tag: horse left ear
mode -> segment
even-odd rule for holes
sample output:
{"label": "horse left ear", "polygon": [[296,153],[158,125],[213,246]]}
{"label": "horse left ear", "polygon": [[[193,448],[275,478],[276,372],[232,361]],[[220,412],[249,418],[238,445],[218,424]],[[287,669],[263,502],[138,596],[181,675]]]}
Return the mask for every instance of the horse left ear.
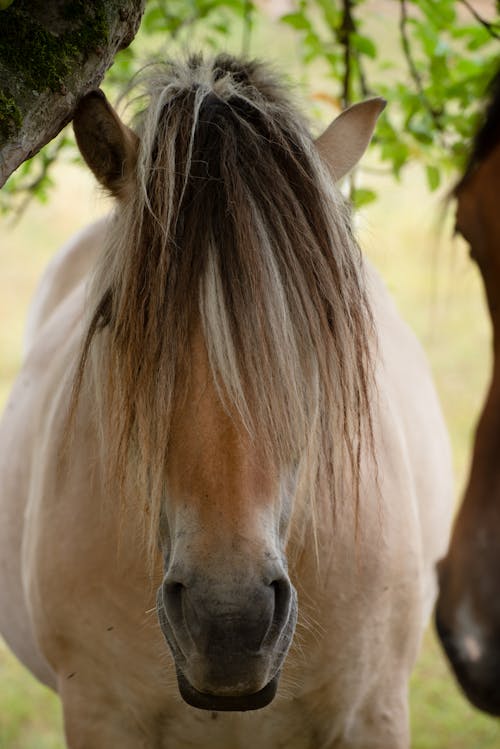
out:
{"label": "horse left ear", "polygon": [[135,167],[139,142],[138,136],[129,128],[123,124],[101,90],[94,90],[84,96],[78,104],[74,115],[73,126],[79,149],[86,162],[100,183],[115,197],[124,197]]}
{"label": "horse left ear", "polygon": [[317,149],[329,168],[334,181],[338,181],[356,165],[364,153],[371,139],[378,117],[387,104],[383,98],[377,97],[353,105],[342,112],[315,141]]}

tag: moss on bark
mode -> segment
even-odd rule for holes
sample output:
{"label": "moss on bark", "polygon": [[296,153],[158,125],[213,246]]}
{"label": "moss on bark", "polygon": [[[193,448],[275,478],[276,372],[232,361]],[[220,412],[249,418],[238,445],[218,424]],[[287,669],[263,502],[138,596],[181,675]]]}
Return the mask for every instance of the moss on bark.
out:
{"label": "moss on bark", "polygon": [[71,0],[63,9],[56,25],[47,10],[37,12],[37,4],[26,0],[18,0],[2,13],[0,27],[0,65],[16,75],[22,83],[33,91],[40,92],[46,89],[57,91],[64,87],[64,79],[78,60],[84,60],[93,52],[106,45],[108,38],[108,30],[105,3],[99,1],[90,3],[79,0]]}
{"label": "moss on bark", "polygon": [[117,51],[131,42],[138,28],[143,11],[145,0],[22,0],[14,0],[8,8],[4,0],[0,12],[0,187],[20,163],[35,154],[63,128],[71,118],[79,98],[93,88],[99,86]]}
{"label": "moss on bark", "polygon": [[23,118],[14,98],[4,91],[0,91],[0,140],[6,140],[17,132],[18,132],[22,124]]}

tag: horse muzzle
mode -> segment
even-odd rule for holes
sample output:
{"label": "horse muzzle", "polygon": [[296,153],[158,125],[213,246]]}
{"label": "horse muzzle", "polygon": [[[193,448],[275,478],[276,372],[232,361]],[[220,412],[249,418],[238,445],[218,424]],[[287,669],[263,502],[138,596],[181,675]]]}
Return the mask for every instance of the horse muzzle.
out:
{"label": "horse muzzle", "polygon": [[284,573],[270,582],[223,584],[220,580],[216,583],[203,575],[182,583],[177,576],[167,575],[158,592],[157,607],[161,628],[174,657],[180,694],[188,704],[198,708],[216,711],[242,711],[260,709],[271,702],[277,691],[280,671],[293,638],[297,615],[297,593]]}
{"label": "horse muzzle", "polygon": [[469,701],[477,708],[494,716],[500,716],[500,638],[483,637],[479,638],[470,634],[454,631],[445,625],[438,606],[435,617],[436,629],[444,650],[459,684]]}

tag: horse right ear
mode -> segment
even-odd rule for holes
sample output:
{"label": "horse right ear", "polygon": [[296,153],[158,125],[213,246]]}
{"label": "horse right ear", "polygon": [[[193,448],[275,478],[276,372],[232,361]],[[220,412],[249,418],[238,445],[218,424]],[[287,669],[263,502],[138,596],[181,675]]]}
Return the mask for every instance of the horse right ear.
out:
{"label": "horse right ear", "polygon": [[376,97],[355,104],[343,111],[329,126],[321,136],[315,141],[317,149],[327,165],[334,180],[338,181],[354,167],[360,159],[368,146],[378,117],[385,107],[386,101],[382,98]]}
{"label": "horse right ear", "polygon": [[73,126],[78,146],[84,159],[100,183],[114,196],[119,198],[124,197],[135,167],[139,142],[138,136],[129,128],[123,124],[101,90],[94,90],[84,96],[77,105],[74,117]]}

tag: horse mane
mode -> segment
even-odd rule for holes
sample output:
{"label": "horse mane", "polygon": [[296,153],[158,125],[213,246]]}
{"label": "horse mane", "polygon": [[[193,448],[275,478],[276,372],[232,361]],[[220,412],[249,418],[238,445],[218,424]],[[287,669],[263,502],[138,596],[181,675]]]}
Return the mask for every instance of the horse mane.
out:
{"label": "horse mane", "polygon": [[90,294],[91,314],[75,390],[81,387],[84,370],[91,359],[98,398],[112,436],[107,445],[114,476],[141,489],[150,522],[153,545],[165,494],[169,433],[175,400],[188,396],[190,349],[194,329],[202,331],[214,380],[223,402],[280,467],[300,464],[309,495],[346,491],[358,496],[363,435],[371,437],[370,415],[372,319],[365,289],[361,255],[352,233],[349,212],[319,156],[307,126],[290,101],[289,94],[264,65],[220,55],[208,62],[195,55],[184,63],[168,62],[149,72],[148,103],[138,120],[139,149],[134,190],[117,204],[105,251],[98,265]]}
{"label": "horse mane", "polygon": [[465,183],[475,170],[491,153],[500,141],[500,68],[493,77],[487,88],[488,98],[488,102],[482,118],[482,123],[476,133],[467,163],[463,175],[453,190],[454,194]]}

